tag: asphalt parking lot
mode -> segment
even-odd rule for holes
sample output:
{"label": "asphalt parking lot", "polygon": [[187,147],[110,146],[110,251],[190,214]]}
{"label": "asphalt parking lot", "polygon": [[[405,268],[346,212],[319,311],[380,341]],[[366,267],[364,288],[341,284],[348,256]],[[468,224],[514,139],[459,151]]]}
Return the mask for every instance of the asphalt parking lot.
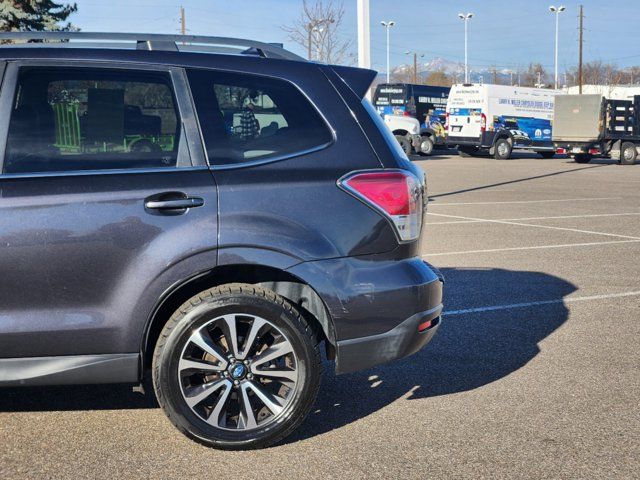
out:
{"label": "asphalt parking lot", "polygon": [[10,389],[0,391],[0,478],[234,478],[478,478],[638,478],[640,466],[640,166],[623,167],[604,160],[581,166],[562,158],[545,160],[522,155],[508,162],[443,154],[415,161],[428,172],[431,199],[426,228],[425,259],[441,268],[446,278],[446,316],[437,337],[427,348],[406,360],[337,378],[327,369],[317,404],[305,425],[282,445],[256,452],[224,452],[209,450],[186,439],[170,425],[149,394],[144,397],[123,386]]}

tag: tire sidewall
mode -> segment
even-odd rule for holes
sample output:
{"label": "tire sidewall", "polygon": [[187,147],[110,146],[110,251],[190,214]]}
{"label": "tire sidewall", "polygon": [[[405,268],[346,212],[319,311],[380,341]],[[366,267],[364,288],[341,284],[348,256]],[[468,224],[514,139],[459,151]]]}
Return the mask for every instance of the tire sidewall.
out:
{"label": "tire sidewall", "polygon": [[[162,392],[165,400],[165,408],[172,422],[182,431],[190,437],[202,443],[220,448],[253,448],[270,444],[272,439],[284,436],[299,424],[293,417],[301,415],[305,418],[315,399],[316,389],[312,383],[319,381],[318,360],[314,358],[315,350],[306,337],[298,320],[280,305],[263,298],[246,294],[233,293],[214,297],[189,310],[182,318],[169,335],[158,356],[157,363],[154,367],[154,381]],[[189,407],[184,400],[178,378],[178,363],[184,347],[193,331],[214,319],[227,313],[244,313],[264,318],[274,324],[286,337],[293,347],[297,360],[298,376],[298,389],[278,419],[261,428],[242,432],[236,432],[219,429],[208,424]]]}
{"label": "tire sidewall", "polygon": [[[494,158],[498,159],[499,160],[506,160],[510,158],[512,151],[512,147],[509,141],[505,138],[501,138],[496,141],[494,148]],[[507,145],[507,151],[506,155],[501,155],[499,152],[499,147],[502,143]]]}
{"label": "tire sidewall", "polygon": [[[428,156],[432,155],[434,148],[434,144],[431,138],[427,137],[421,141],[420,149],[420,153],[423,155]],[[426,145],[424,144],[428,145],[427,150],[423,149],[423,145]]]}
{"label": "tire sidewall", "polygon": [[410,141],[405,137],[401,135],[395,135],[395,137],[403,150],[407,156],[412,154],[412,147]]}
{"label": "tire sidewall", "polygon": [[[620,160],[622,165],[635,165],[637,158],[637,152],[635,144],[629,142],[625,142],[621,147],[620,156]],[[625,157],[624,152],[628,149],[633,149],[632,159],[627,160]]]}

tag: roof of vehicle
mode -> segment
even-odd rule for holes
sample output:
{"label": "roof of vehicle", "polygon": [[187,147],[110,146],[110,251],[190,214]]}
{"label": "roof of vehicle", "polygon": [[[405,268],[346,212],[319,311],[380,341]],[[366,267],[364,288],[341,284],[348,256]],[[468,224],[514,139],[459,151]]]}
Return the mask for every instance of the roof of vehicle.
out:
{"label": "roof of vehicle", "polygon": [[209,53],[245,55],[306,62],[304,58],[284,49],[281,45],[236,38],[188,35],[175,35],[132,33],[79,32],[0,32],[0,48],[80,48],[128,50],[132,49],[152,51]]}
{"label": "roof of vehicle", "polygon": [[[262,65],[261,69],[266,74],[277,72],[290,72],[302,68],[323,66],[317,63],[309,61],[285,49],[281,45],[236,38],[186,35],[175,35],[131,33],[79,32],[0,32],[0,60],[21,60],[30,59],[58,61],[66,61],[89,60],[93,61],[151,63],[177,66],[208,67],[215,56],[222,61],[222,68],[233,68],[239,66],[246,66],[269,59],[275,61]],[[375,77],[376,71],[344,66],[328,65],[358,96],[363,97]]]}

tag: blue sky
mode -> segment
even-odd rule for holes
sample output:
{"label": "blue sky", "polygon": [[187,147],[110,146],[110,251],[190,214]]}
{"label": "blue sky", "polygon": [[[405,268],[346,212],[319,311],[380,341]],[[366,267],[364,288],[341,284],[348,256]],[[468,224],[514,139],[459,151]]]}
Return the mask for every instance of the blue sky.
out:
{"label": "blue sky", "polygon": [[[396,24],[391,33],[392,65],[409,62],[405,51],[412,50],[424,53],[426,59],[441,57],[454,61],[463,61],[463,22],[457,18],[458,12],[472,12],[476,15],[469,24],[469,64],[480,67],[514,68],[538,61],[544,64],[550,71],[553,67],[554,19],[547,7],[557,0],[371,0],[372,61],[374,69],[385,70],[386,38],[380,20],[394,20]],[[286,34],[279,26],[290,23],[299,15],[302,0],[76,0],[79,10],[71,20],[84,31],[105,31],[179,33],[179,6],[185,6],[189,33],[250,38],[270,42],[282,42],[290,49],[302,55],[306,54],[301,47],[287,43]],[[560,41],[559,66],[561,71],[576,64],[578,53],[578,6],[581,2],[585,8],[585,61],[600,60],[613,63],[621,67],[640,64],[640,0],[568,0],[563,3],[568,9],[560,16]],[[353,50],[356,51],[356,0],[342,0],[347,11],[340,36],[353,40]]]}

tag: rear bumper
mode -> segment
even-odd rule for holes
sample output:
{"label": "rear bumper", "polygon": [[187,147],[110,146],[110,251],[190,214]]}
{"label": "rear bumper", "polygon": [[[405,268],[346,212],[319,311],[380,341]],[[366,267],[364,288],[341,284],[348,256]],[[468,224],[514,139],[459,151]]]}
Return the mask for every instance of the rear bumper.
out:
{"label": "rear bumper", "polygon": [[[302,263],[290,269],[291,273],[302,279],[313,288],[324,302],[335,331],[337,373],[351,372],[412,354],[428,342],[436,332],[442,307],[443,278],[439,271],[418,257],[384,260],[375,255],[367,257],[351,257]],[[433,324],[422,332],[418,332],[418,325],[430,320]]]}
{"label": "rear bumper", "polygon": [[[338,341],[336,373],[340,374],[352,372],[364,369],[414,354],[429,342],[438,330],[441,320],[442,304],[430,309],[413,315],[388,332],[371,336],[347,340]],[[423,331],[419,331],[419,326],[430,321],[430,326]]]}
{"label": "rear bumper", "polygon": [[446,145],[453,147],[461,146],[470,147],[474,147],[481,148],[482,144],[481,140],[477,137],[471,137],[451,136],[447,136],[446,141]]}

